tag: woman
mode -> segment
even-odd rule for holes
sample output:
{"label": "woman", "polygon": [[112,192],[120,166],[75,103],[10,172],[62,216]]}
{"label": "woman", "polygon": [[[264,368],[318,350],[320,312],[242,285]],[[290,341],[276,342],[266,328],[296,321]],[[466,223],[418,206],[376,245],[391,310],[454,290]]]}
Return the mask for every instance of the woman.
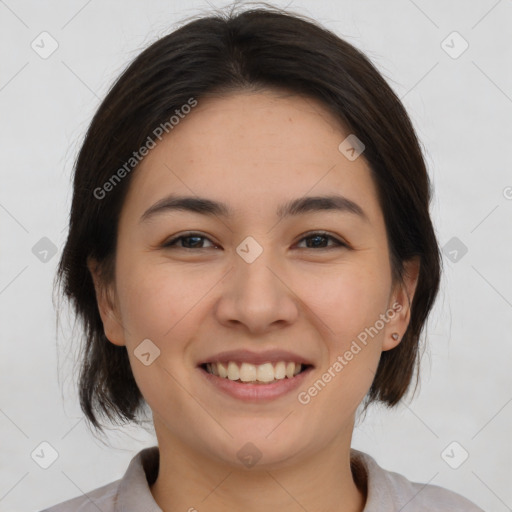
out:
{"label": "woman", "polygon": [[482,510],[461,496],[438,486],[409,482],[404,476],[382,469],[370,455],[350,448],[357,407],[378,401],[394,407],[408,391],[418,357],[418,341],[436,297],[440,279],[440,254],[429,213],[430,183],[416,135],[404,107],[369,60],[352,46],[308,19],[269,8],[196,19],[156,42],[135,59],[112,88],[93,119],[76,164],[69,235],[57,275],[84,326],[85,340],[80,379],[80,403],[89,422],[101,431],[100,416],[115,422],[138,421],[146,405],[151,410],[158,446],[139,451],[120,480],[48,509],[52,512],[102,510],[314,511]]}

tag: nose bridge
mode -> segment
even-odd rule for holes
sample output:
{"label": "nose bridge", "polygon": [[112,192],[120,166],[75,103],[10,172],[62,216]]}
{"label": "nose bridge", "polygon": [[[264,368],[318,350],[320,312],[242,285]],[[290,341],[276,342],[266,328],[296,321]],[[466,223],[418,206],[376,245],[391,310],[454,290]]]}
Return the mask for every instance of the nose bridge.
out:
{"label": "nose bridge", "polygon": [[278,294],[282,293],[281,289],[282,285],[281,281],[275,276],[277,265],[271,248],[268,243],[261,244],[254,238],[250,236],[240,243],[236,250],[238,259],[235,257],[235,274],[236,272],[235,284],[237,291],[237,295],[247,301],[254,299],[258,302],[262,299],[268,302],[276,299]]}
{"label": "nose bridge", "polygon": [[285,275],[281,276],[283,265],[279,265],[271,249],[259,243],[253,237],[247,237],[236,249],[232,270],[227,277],[227,285],[221,298],[221,303],[217,311],[221,321],[242,323],[252,330],[263,330],[267,327],[279,321],[292,322],[297,313],[295,302],[292,293],[286,285]]}

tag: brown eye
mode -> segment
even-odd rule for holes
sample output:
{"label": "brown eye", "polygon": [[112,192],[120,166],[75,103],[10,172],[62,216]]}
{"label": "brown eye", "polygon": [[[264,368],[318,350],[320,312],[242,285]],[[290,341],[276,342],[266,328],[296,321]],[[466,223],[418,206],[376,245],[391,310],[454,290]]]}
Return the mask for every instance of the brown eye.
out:
{"label": "brown eye", "polygon": [[[190,233],[176,237],[164,243],[163,247],[167,248],[172,247],[188,249],[202,249],[209,248],[201,246],[205,240],[209,240],[208,238],[199,233]],[[181,240],[182,245],[178,245]],[[212,243],[213,247],[215,245]]]}
{"label": "brown eye", "polygon": [[[301,239],[299,243],[305,240],[310,242],[307,242],[307,249],[313,249],[317,248],[324,249],[329,249],[335,247],[349,247],[345,243],[333,236],[323,232],[315,232]],[[330,240],[334,241],[334,245],[328,246],[325,244]]]}
{"label": "brown eye", "polygon": [[[188,249],[192,250],[197,249],[206,249],[210,247],[204,247],[204,242],[207,241],[211,243],[213,247],[217,247],[210,239],[200,233],[187,233],[173,238],[164,243],[162,247],[169,248]],[[323,232],[314,232],[303,238],[298,242],[300,243],[306,240],[306,249],[331,249],[337,247],[344,247],[348,248],[347,244],[333,236]],[[335,242],[329,246],[329,241]]]}

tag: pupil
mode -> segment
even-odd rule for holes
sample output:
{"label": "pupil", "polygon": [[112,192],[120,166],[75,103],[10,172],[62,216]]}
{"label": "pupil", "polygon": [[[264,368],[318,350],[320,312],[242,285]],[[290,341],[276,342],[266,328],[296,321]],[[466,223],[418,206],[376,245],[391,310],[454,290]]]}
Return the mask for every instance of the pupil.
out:
{"label": "pupil", "polygon": [[[187,247],[191,244],[188,243],[189,240],[194,239],[197,243],[197,240],[199,244],[202,238],[203,237],[193,236],[189,236],[183,239],[184,240]],[[194,246],[195,248],[197,244],[192,243],[192,249]]]}
{"label": "pupil", "polygon": [[[315,235],[317,236],[310,237],[309,240],[311,241],[315,240],[318,242],[319,239],[324,239],[325,241],[325,236],[321,235]],[[308,247],[317,247],[320,245],[324,245],[320,243],[320,244],[314,242],[312,245],[308,243]]]}

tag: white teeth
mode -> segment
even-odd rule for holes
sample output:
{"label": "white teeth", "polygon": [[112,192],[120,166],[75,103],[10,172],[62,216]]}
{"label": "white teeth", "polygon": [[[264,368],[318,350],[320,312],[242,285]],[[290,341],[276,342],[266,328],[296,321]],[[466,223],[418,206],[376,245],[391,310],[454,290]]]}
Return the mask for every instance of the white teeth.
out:
{"label": "white teeth", "polygon": [[239,375],[239,369],[237,364],[233,362],[229,362],[228,365],[228,373],[227,377],[231,380],[238,380],[240,376]]}
{"label": "white teeth", "polygon": [[235,381],[239,380],[243,382],[262,382],[266,383],[287,378],[292,378],[303,370],[303,365],[298,363],[281,361],[274,364],[269,362],[259,365],[255,365],[245,362],[240,365],[232,361],[225,363],[207,363],[206,368],[208,373]]}
{"label": "white teeth", "polygon": [[281,380],[279,379],[284,379],[286,375],[286,363],[284,362],[278,362],[275,366],[275,378]]}
{"label": "white teeth", "polygon": [[274,380],[275,378],[275,374],[273,366],[270,362],[265,364],[257,366],[257,380],[261,382],[270,382]]}
{"label": "white teeth", "polygon": [[242,364],[239,371],[239,377],[242,382],[248,382],[255,381],[257,376],[257,369],[254,365],[246,363],[242,363]]}
{"label": "white teeth", "polygon": [[210,365],[212,366],[216,366],[218,371],[218,376],[223,377],[221,378],[226,378],[228,377],[228,373],[227,368],[221,363],[216,364],[218,365],[212,364]]}

